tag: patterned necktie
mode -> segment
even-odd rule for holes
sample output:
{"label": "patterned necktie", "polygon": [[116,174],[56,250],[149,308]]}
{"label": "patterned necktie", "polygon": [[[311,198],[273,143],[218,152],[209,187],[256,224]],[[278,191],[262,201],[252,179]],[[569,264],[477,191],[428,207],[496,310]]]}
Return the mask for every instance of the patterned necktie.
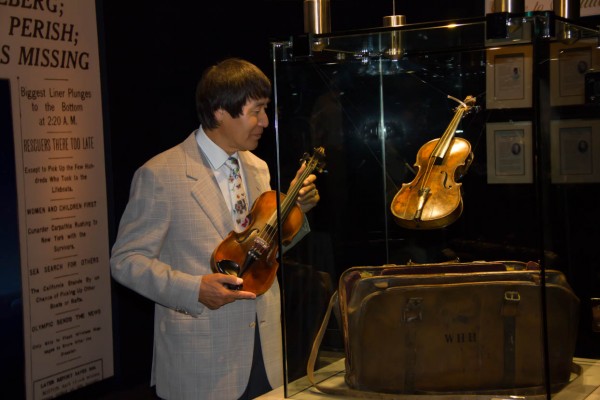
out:
{"label": "patterned necktie", "polygon": [[226,160],[226,164],[230,171],[228,181],[233,217],[238,231],[244,230],[248,225],[249,221],[247,217],[248,211],[247,199],[240,171],[238,160],[234,157],[230,157]]}

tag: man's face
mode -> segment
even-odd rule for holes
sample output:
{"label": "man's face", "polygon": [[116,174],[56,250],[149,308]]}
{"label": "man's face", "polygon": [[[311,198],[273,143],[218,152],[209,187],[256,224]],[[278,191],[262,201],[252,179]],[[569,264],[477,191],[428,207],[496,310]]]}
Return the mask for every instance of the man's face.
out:
{"label": "man's face", "polygon": [[216,129],[220,132],[221,146],[227,153],[231,154],[236,151],[253,150],[258,146],[258,142],[262,135],[263,129],[267,127],[269,123],[268,117],[265,111],[270,99],[262,99],[254,100],[250,99],[243,107],[241,116],[234,118],[225,110],[220,110],[216,111],[217,119],[221,125]]}

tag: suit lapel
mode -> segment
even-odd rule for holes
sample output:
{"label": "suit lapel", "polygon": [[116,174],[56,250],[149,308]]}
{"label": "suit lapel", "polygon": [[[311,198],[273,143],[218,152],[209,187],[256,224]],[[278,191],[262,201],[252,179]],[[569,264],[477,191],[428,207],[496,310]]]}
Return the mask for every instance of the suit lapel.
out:
{"label": "suit lapel", "polygon": [[230,212],[223,198],[219,187],[213,174],[212,169],[209,164],[202,154],[195,139],[194,133],[183,142],[183,146],[186,157],[186,173],[188,177],[198,181],[192,186],[191,193],[200,206],[210,218],[215,228],[224,239],[234,227]]}

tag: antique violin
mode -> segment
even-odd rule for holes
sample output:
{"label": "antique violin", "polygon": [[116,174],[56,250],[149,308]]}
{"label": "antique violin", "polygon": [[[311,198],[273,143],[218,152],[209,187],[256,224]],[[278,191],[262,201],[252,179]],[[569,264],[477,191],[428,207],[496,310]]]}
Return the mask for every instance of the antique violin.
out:
{"label": "antique violin", "polygon": [[452,120],[442,136],[426,143],[418,151],[415,165],[419,171],[411,183],[404,183],[393,199],[391,206],[391,210],[396,223],[403,227],[411,229],[433,229],[442,228],[452,223],[461,215],[463,208],[463,203],[461,195],[461,183],[455,182],[465,174],[473,159],[470,143],[466,140],[455,136],[455,132],[462,117],[474,107],[475,98],[469,95],[464,101],[448,96],[459,103]]}
{"label": "antique violin", "polygon": [[[274,281],[279,264],[276,259],[278,251],[279,228],[277,212],[277,198],[276,191],[272,190],[260,195],[254,203],[248,216],[250,222],[247,228],[241,232],[232,231],[227,236],[212,253],[211,260],[212,271],[244,278],[243,290],[260,295],[267,291]],[[323,146],[314,149],[314,155],[305,154],[300,162],[306,162],[306,167],[299,178],[286,194],[280,193],[281,236],[283,245],[289,244],[300,229],[304,220],[304,214],[296,202],[297,197],[305,179],[314,171],[322,172],[324,165],[323,159],[325,155]],[[230,289],[241,290],[243,285],[227,285]]]}

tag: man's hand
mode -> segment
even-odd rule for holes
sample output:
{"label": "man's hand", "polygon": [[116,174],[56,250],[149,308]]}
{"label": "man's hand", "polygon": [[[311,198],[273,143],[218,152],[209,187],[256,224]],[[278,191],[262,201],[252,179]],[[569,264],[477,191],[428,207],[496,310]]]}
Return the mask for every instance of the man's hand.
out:
{"label": "man's hand", "polygon": [[[314,182],[317,178],[315,174],[310,174],[303,182],[296,201],[297,204],[304,213],[308,212],[311,209],[317,204],[320,199],[318,191]],[[306,167],[306,163],[303,163],[299,170],[297,172],[295,178],[291,181],[290,187],[294,186],[299,178]]]}
{"label": "man's hand", "polygon": [[229,289],[224,285],[240,285],[244,282],[241,278],[229,275],[218,273],[203,275],[200,287],[198,301],[200,302],[210,309],[215,310],[226,304],[242,299],[255,299],[256,297],[255,293],[244,291],[237,291]]}

